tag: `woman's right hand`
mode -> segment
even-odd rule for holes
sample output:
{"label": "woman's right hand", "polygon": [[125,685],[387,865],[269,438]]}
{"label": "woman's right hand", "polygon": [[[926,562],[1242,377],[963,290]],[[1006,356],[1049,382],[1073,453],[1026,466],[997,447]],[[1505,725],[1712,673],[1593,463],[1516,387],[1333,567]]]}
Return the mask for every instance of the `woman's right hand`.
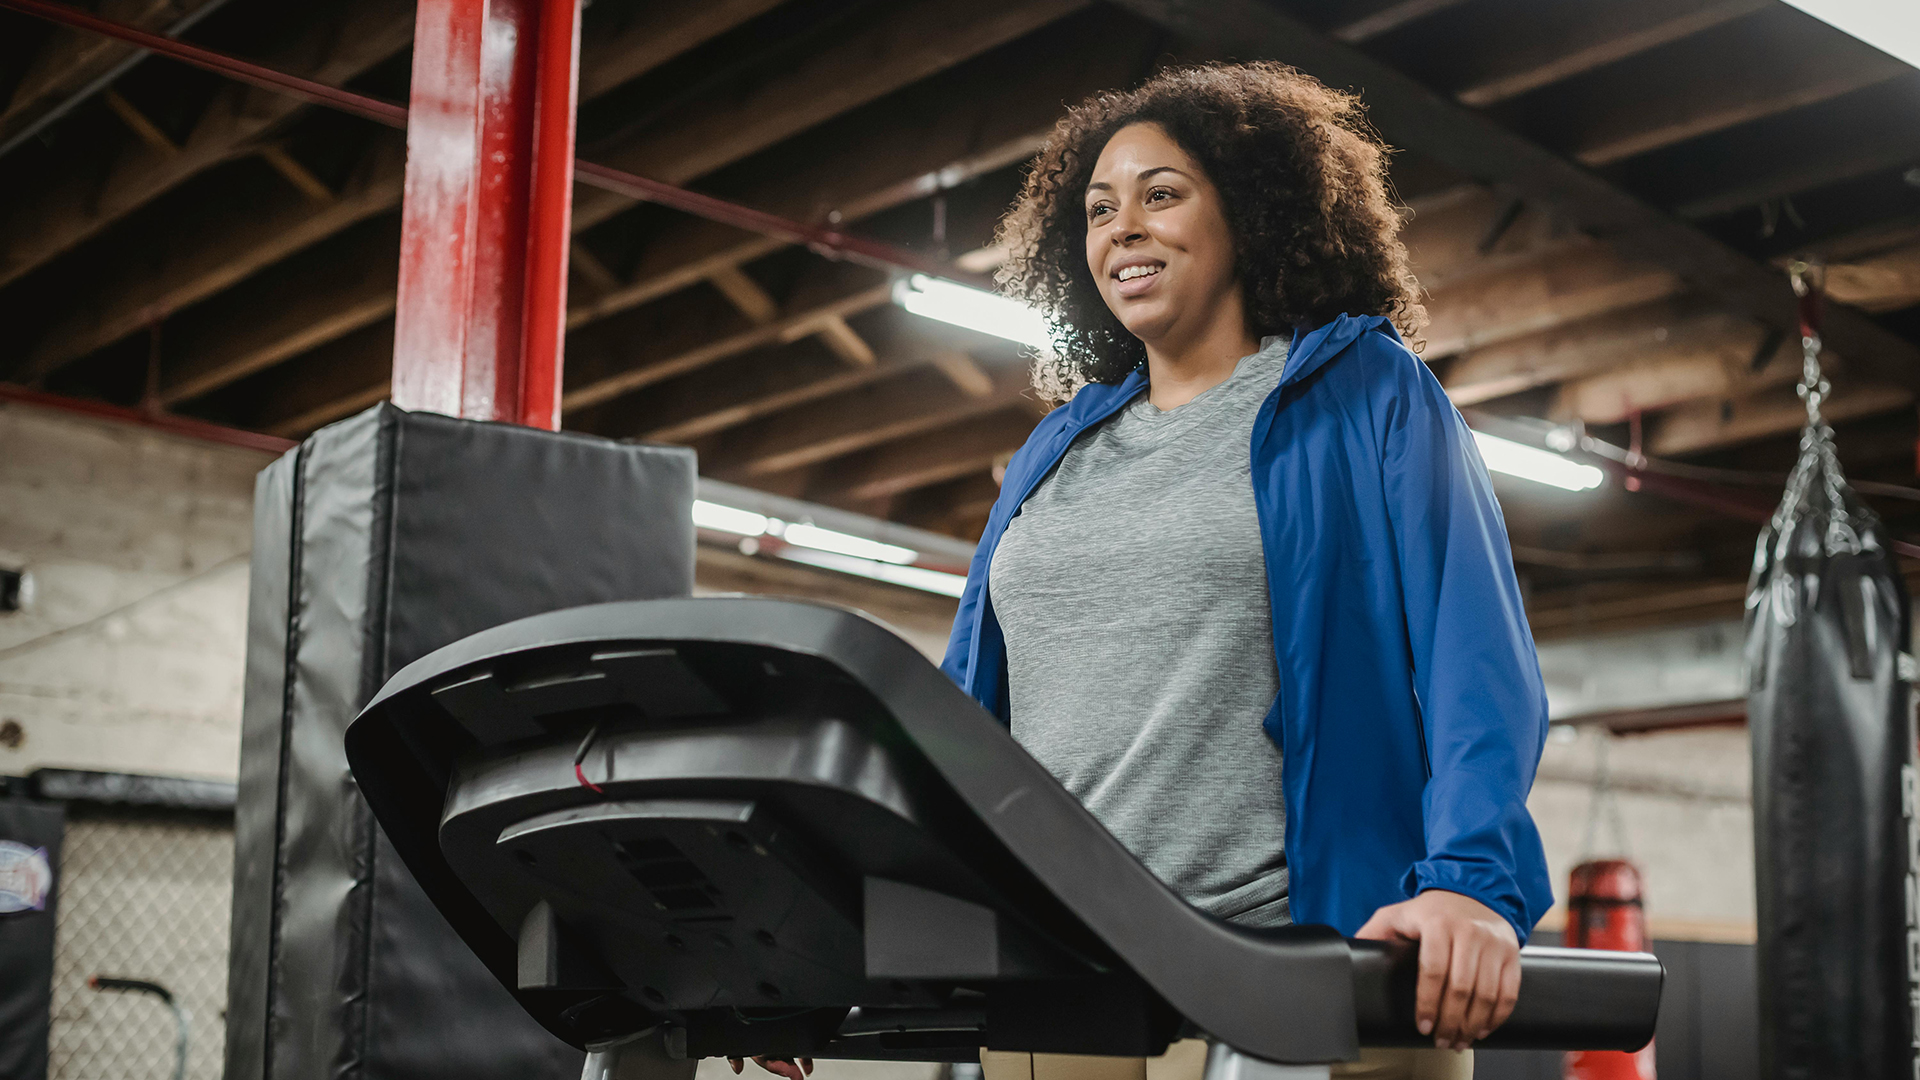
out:
{"label": "woman's right hand", "polygon": [[[812,1058],[800,1058],[796,1059],[761,1055],[753,1058],[754,1062],[767,1071],[789,1080],[804,1080],[813,1071],[814,1063]],[[744,1065],[743,1058],[731,1057],[728,1061],[734,1073],[739,1074],[743,1071]]]}

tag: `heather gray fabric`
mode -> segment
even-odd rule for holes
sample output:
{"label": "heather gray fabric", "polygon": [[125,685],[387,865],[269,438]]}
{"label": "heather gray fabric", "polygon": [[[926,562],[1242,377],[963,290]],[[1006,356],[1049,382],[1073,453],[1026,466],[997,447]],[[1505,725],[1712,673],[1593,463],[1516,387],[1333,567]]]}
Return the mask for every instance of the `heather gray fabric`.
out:
{"label": "heather gray fabric", "polygon": [[1250,478],[1250,435],[1256,412],[1281,378],[1288,340],[1270,337],[1222,383],[1168,412],[1141,397],[1080,438],[1012,520],[989,567],[988,594],[1007,641],[1011,733],[1161,879],[1210,914],[1251,925],[1281,925],[1288,921],[1281,752],[1261,726],[1279,691],[1263,552]]}

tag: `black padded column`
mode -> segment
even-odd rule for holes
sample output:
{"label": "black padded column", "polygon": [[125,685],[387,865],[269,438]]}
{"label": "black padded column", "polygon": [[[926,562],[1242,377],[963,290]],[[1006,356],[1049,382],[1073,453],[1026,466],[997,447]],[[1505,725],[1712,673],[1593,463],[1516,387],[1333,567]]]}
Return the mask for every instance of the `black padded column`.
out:
{"label": "black padded column", "polygon": [[387,678],[413,660],[462,636],[527,615],[593,602],[687,595],[693,583],[693,453],[409,412],[383,405],[317,433],[263,472],[257,482],[243,744],[236,823],[236,870],[226,1080],[347,1080],[385,1077],[510,1080],[579,1076],[582,1058],[531,1020],[446,925],[398,860],[355,789],[341,743],[346,724]]}

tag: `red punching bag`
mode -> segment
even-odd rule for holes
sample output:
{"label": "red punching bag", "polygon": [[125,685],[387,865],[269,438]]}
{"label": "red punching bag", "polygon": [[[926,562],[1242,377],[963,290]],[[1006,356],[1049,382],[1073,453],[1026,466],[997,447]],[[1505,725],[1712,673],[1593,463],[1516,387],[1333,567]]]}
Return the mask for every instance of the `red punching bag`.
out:
{"label": "red punching bag", "polygon": [[[1564,943],[1567,947],[1646,952],[1649,945],[1645,927],[1640,874],[1634,864],[1623,859],[1600,859],[1579,863],[1571,872]],[[1652,1042],[1636,1052],[1610,1051],[1571,1052],[1565,1056],[1564,1080],[1655,1080],[1655,1060]]]}

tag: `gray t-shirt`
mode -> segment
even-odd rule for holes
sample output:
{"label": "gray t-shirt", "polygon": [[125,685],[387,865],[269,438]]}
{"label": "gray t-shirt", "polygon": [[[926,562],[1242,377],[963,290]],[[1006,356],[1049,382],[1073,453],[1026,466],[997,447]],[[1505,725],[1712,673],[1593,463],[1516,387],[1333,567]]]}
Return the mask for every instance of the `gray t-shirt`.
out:
{"label": "gray t-shirt", "polygon": [[987,585],[1006,640],[1012,734],[1155,874],[1197,906],[1219,917],[1259,927],[1288,922],[1281,751],[1261,728],[1279,690],[1263,551],[1250,474],[1250,436],[1256,412],[1280,380],[1289,341],[1277,336],[1239,362],[1230,378],[1171,411],[1161,411],[1143,395],[1078,440],[1012,519],[994,554]]}

